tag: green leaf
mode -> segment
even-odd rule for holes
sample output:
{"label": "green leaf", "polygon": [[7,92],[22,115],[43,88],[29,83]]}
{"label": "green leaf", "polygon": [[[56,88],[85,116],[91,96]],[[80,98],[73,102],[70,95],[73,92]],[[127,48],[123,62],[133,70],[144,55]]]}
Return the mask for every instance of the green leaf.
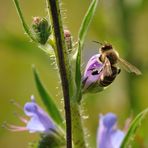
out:
{"label": "green leaf", "polygon": [[93,0],[88,9],[84,17],[84,18],[80,27],[79,33],[78,37],[79,35],[79,41],[81,44],[82,46],[84,44],[84,40],[88,30],[88,28],[91,22],[95,12],[97,6],[98,0]]}
{"label": "green leaf", "polygon": [[34,41],[36,42],[36,40],[33,36],[32,33],[29,28],[24,19],[20,6],[18,0],[13,0],[18,13],[20,19],[23,27],[28,36]]}
{"label": "green leaf", "polygon": [[76,60],[76,68],[75,79],[77,87],[77,89],[78,93],[80,93],[81,85],[81,52],[84,44],[84,40],[86,36],[88,29],[89,26],[91,22],[95,12],[98,1],[99,0],[93,0],[90,5],[87,12],[86,13],[83,20],[81,25],[80,28],[78,36],[78,48]]}
{"label": "green leaf", "polygon": [[148,108],[146,109],[137,115],[136,117],[131,124],[127,133],[125,136],[125,138],[124,138],[120,148],[127,148],[130,143],[133,139],[137,130],[140,126],[143,119],[146,115],[148,112]]}
{"label": "green leaf", "polygon": [[47,109],[47,110],[52,118],[57,124],[61,124],[63,121],[63,119],[58,108],[57,107],[52,98],[47,92],[41,81],[37,72],[34,66],[33,67],[33,72],[37,88],[43,102]]}

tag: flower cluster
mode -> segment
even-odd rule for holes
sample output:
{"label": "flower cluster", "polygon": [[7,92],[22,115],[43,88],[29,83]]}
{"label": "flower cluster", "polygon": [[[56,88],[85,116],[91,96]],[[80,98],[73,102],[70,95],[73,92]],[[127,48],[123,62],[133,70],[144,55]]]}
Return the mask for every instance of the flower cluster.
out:
{"label": "flower cluster", "polygon": [[[41,144],[46,141],[45,140],[49,142],[51,146],[51,143],[52,145],[54,140],[54,144],[57,143],[57,142],[52,134],[56,134],[59,132],[57,127],[54,122],[48,115],[35,101],[33,97],[32,97],[31,101],[26,103],[25,104],[23,109],[25,114],[31,119],[28,120],[23,117],[19,117],[19,118],[22,122],[26,124],[26,126],[18,126],[9,124],[5,124],[5,126],[8,130],[17,132],[18,131],[28,131],[31,133],[37,132],[46,135],[39,144]],[[106,115],[100,115],[99,124],[97,135],[97,148],[120,148],[120,146],[124,138],[125,134],[125,133],[117,128],[117,118],[115,114],[111,113],[107,113]],[[62,145],[65,144],[63,141]],[[63,140],[65,138],[61,139]],[[60,141],[60,139],[57,140]]]}

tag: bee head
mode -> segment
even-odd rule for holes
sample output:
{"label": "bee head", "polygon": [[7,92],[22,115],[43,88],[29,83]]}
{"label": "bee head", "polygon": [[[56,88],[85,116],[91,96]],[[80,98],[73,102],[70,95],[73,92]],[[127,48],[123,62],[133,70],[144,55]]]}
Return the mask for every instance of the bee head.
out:
{"label": "bee head", "polygon": [[104,44],[101,48],[101,52],[109,51],[109,50],[113,49],[113,48],[111,44]]}
{"label": "bee head", "polygon": [[99,48],[100,52],[103,52],[108,51],[112,49],[113,49],[112,45],[108,43],[103,43],[96,41],[92,41],[94,42],[101,45],[100,50]]}

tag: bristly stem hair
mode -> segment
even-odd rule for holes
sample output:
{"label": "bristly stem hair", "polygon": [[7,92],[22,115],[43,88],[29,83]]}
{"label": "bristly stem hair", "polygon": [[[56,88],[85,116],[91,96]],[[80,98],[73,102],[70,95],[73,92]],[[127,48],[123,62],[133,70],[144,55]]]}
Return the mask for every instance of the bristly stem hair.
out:
{"label": "bristly stem hair", "polygon": [[50,13],[53,26],[53,29],[55,38],[56,48],[57,60],[59,68],[61,79],[63,93],[64,99],[65,110],[66,126],[66,134],[67,144],[67,148],[72,148],[72,140],[71,123],[71,118],[70,101],[70,90],[68,78],[68,72],[66,68],[67,62],[66,56],[67,56],[66,48],[65,43],[63,31],[63,27],[61,17],[59,5],[59,1],[57,0],[47,0],[48,4],[48,6]]}

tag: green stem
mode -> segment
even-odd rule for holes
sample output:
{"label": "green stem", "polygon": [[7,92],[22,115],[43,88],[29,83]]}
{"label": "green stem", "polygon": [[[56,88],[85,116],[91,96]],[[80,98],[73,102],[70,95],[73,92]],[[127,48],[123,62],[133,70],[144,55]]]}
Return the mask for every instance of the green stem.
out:
{"label": "green stem", "polygon": [[84,136],[84,133],[82,125],[81,117],[80,108],[79,104],[75,101],[72,101],[71,103],[71,107],[72,113],[71,111],[72,115],[72,127],[73,139],[73,143],[75,148],[86,148]]}
{"label": "green stem", "polygon": [[[74,95],[75,86],[72,74],[70,62],[71,62],[69,57],[68,50],[66,48],[65,40],[63,30],[63,24],[62,22],[60,9],[59,4],[60,3],[59,0],[51,0],[47,0],[48,7],[49,9],[48,8],[49,12],[48,10],[49,15],[51,15],[50,17],[53,25],[54,35],[58,35],[59,36],[55,36],[55,43],[53,40],[49,40],[50,45],[51,45],[55,52],[55,54],[57,58],[57,63],[59,64],[61,59],[58,58],[59,54],[58,52],[64,52],[62,53],[63,55],[63,59],[61,60],[63,60],[65,64],[64,67],[65,65],[65,70],[67,74],[67,78],[69,85],[69,90],[70,96],[75,96]],[[51,4],[53,4],[53,1],[54,1],[54,2],[56,6],[57,7],[52,6],[51,8]],[[57,9],[57,12],[55,13],[56,10],[54,9]],[[71,97],[72,100],[73,97]],[[62,55],[60,56],[62,57]],[[57,49],[58,48],[60,49]],[[61,51],[58,51],[59,50]]]}
{"label": "green stem", "polygon": [[64,99],[65,112],[66,124],[66,132],[67,148],[71,148],[72,146],[72,140],[71,123],[71,115],[70,102],[70,98],[72,98],[73,94],[73,89],[71,68],[69,62],[68,54],[66,48],[64,36],[63,32],[63,28],[61,16],[59,2],[59,0],[47,0],[49,11],[51,16],[51,20],[53,25],[53,29],[55,40],[56,46],[55,53],[59,69],[61,78],[62,87]]}
{"label": "green stem", "polygon": [[18,13],[20,19],[24,29],[27,34],[32,40],[36,42],[36,40],[33,36],[28,26],[25,21],[20,7],[19,4],[18,0],[13,0]]}

